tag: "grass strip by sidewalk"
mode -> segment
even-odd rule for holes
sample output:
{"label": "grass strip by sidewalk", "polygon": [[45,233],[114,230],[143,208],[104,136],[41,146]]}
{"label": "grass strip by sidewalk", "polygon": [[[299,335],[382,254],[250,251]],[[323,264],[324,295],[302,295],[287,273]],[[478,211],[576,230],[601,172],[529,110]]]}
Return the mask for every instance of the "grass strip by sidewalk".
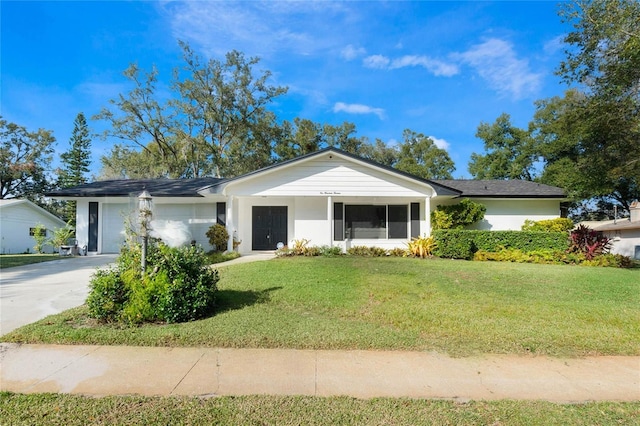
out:
{"label": "grass strip by sidewalk", "polygon": [[484,354],[533,354],[574,357],[593,355],[640,355],[640,271],[610,268],[457,261],[435,259],[371,258],[351,257],[321,258],[290,258],[220,267],[218,311],[211,318],[182,324],[153,324],[136,327],[98,324],[89,318],[84,306],[19,329],[3,337],[4,341],[31,343],[280,348],[314,349],[431,350],[456,356]]}
{"label": "grass strip by sidewalk", "polygon": [[27,265],[37,263],[64,259],[72,257],[70,256],[61,256],[58,254],[28,254],[10,255],[4,254],[6,255],[0,255],[0,269]]}
{"label": "grass strip by sidewalk", "polygon": [[609,424],[632,425],[640,418],[640,402],[632,403],[603,402],[582,404],[561,404],[531,401],[478,401],[465,403],[443,400],[378,399],[362,400],[344,397],[325,398],[313,397],[257,396],[203,398],[170,397],[140,397],[128,396],[95,398],[67,395],[45,394],[28,395],[0,393],[0,416],[5,424],[18,425],[63,424],[67,426],[91,424],[95,425],[206,424],[253,425],[318,425],[337,424],[450,425],[456,424],[473,425],[578,425]]}

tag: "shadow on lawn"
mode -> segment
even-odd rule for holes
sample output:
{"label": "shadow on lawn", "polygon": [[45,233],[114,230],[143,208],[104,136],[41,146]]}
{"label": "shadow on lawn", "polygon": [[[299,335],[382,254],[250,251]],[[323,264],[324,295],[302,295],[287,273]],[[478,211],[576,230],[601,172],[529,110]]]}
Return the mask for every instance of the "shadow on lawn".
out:
{"label": "shadow on lawn", "polygon": [[246,291],[230,290],[218,290],[216,298],[216,304],[215,313],[217,314],[229,311],[242,309],[256,304],[268,302],[270,299],[270,293],[274,291],[282,289],[282,287],[273,287],[259,291],[254,291],[250,290]]}

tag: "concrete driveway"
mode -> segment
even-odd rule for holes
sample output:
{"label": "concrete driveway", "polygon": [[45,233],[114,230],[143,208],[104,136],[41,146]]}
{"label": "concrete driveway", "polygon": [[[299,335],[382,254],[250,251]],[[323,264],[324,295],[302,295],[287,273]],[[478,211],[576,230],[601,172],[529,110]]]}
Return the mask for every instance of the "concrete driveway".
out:
{"label": "concrete driveway", "polygon": [[63,259],[0,270],[0,335],[4,335],[17,328],[43,318],[83,304],[89,292],[88,285],[91,277],[97,268],[105,266],[114,262],[118,255],[108,254]]}

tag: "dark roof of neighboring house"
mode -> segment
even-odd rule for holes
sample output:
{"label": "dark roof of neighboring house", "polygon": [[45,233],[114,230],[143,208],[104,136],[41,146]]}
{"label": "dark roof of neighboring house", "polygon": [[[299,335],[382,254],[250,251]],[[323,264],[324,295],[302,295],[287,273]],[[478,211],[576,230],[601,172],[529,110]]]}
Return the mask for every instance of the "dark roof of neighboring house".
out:
{"label": "dark roof of neighboring house", "polygon": [[515,198],[566,198],[564,190],[560,188],[534,182],[522,180],[435,180],[434,182],[456,189],[462,192],[461,197],[468,197]]}
{"label": "dark roof of neighboring house", "polygon": [[225,180],[220,178],[206,177],[205,178],[183,179],[131,179],[98,181],[69,188],[57,190],[46,194],[47,196],[70,197],[94,197],[117,196],[132,196],[136,197],[145,189],[155,197],[202,197],[198,192],[202,188],[213,185]]}

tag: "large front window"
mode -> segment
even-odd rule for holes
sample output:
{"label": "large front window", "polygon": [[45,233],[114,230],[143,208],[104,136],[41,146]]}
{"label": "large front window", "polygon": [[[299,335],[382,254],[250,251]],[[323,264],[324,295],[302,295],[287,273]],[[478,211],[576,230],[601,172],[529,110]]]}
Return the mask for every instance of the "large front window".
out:
{"label": "large front window", "polygon": [[345,205],[345,238],[350,239],[382,239],[407,238],[408,220],[408,209],[407,205]]}

